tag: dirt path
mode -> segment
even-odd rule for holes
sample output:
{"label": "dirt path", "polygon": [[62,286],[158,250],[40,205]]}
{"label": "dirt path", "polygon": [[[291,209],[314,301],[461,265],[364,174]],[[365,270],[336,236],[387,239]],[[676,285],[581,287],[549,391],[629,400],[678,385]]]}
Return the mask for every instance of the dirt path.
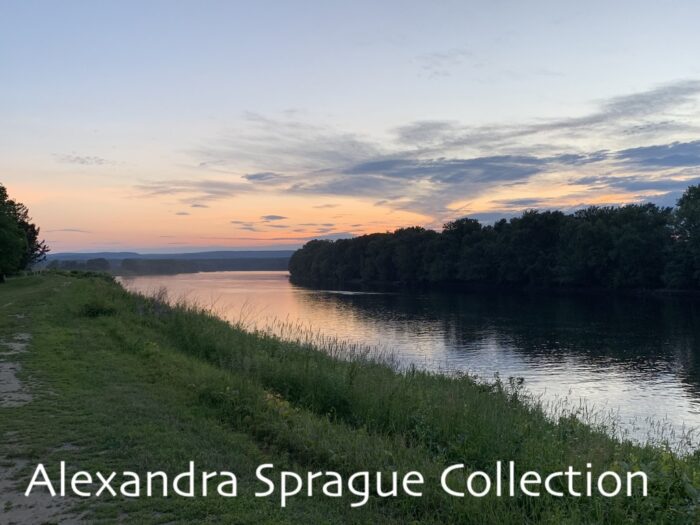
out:
{"label": "dirt path", "polygon": [[31,338],[30,334],[26,333],[16,333],[11,341],[0,341],[0,407],[17,407],[29,403],[32,399],[29,387],[18,378],[18,374],[21,370],[21,365],[19,362],[7,360],[26,352]]}
{"label": "dirt path", "polygon": [[[80,523],[79,518],[69,513],[71,505],[67,500],[54,498],[46,491],[40,491],[25,497],[23,492],[28,470],[32,467],[27,460],[18,458],[21,453],[21,440],[12,430],[0,434],[1,451],[0,456],[0,523],[4,525],[18,524],[69,523]],[[10,340],[0,340],[0,408],[14,408],[24,406],[32,401],[31,384],[19,379],[18,375],[22,368],[21,363],[16,361],[17,357],[28,351],[31,335],[21,332],[14,334]]]}

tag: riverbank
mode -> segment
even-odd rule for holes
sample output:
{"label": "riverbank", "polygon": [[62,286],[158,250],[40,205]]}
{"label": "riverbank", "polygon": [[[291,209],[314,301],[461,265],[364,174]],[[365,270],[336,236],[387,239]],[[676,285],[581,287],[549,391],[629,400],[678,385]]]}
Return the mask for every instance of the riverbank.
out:
{"label": "riverbank", "polygon": [[362,281],[358,279],[340,282],[331,280],[323,281],[296,278],[291,274],[290,283],[312,289],[337,290],[348,290],[366,292],[391,293],[428,293],[481,294],[485,293],[518,296],[569,297],[599,297],[603,298],[626,297],[673,297],[693,299],[700,299],[700,289],[650,288],[620,288],[557,286],[514,285],[479,283],[467,283],[459,281],[408,283],[393,281]]}
{"label": "riverbank", "polygon": [[[29,482],[33,465],[40,461],[52,467],[65,460],[70,467],[96,471],[183,472],[193,460],[202,471],[233,470],[239,478],[238,498],[106,498],[71,501],[59,510],[75,517],[148,523],[213,521],[235,522],[426,523],[694,523],[697,519],[700,457],[678,458],[666,450],[617,441],[569,416],[552,423],[537,406],[524,402],[516,385],[479,385],[467,377],[449,378],[413,370],[400,375],[381,363],[368,362],[363,353],[348,361],[332,357],[353,349],[339,344],[323,353],[312,347],[241,331],[208,314],[128,294],[114,283],[101,277],[51,274],[11,280],[0,288],[0,333],[4,342],[14,342],[17,333],[31,336],[25,352],[1,357],[15,368],[26,402],[0,407],[1,455],[4,472],[12,472],[14,497],[6,498],[8,482],[0,481],[0,512],[13,513],[23,504],[16,487]],[[570,467],[583,472],[591,462],[593,472],[642,470],[649,476],[649,497],[567,497],[453,497],[440,490],[439,475],[449,465],[461,463],[494,476],[497,461],[513,461],[521,471],[555,472]],[[299,472],[334,470],[346,477],[357,471],[419,471],[427,478],[422,497],[373,498],[363,507],[351,508],[352,495],[337,499],[319,496],[291,498],[284,509],[276,498],[255,498],[254,492],[265,488],[255,477],[256,467],[271,462],[277,469]]]}

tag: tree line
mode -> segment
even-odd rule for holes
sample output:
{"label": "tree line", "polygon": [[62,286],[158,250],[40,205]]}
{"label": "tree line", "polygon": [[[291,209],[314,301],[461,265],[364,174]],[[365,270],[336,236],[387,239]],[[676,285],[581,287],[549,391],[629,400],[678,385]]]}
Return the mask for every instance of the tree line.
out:
{"label": "tree line", "polygon": [[69,259],[61,260],[54,259],[47,264],[46,268],[51,270],[111,272],[118,275],[166,275],[184,273],[231,271],[282,271],[287,269],[288,258],[282,257],[258,257],[207,259],[186,259],[168,258],[165,254],[163,259],[143,258],[131,258],[117,259],[95,258],[84,260],[73,260]]}
{"label": "tree line", "polygon": [[557,287],[617,289],[700,288],[700,185],[687,188],[675,207],[661,207],[651,203],[604,207],[593,206],[570,213],[530,210],[508,220],[502,219],[491,225],[483,225],[474,219],[464,218],[445,224],[441,232],[417,227],[403,228],[390,233],[379,233],[335,241],[315,240],[307,243],[291,257],[289,267],[292,281],[304,284],[328,284],[339,285],[388,283],[410,285],[452,284],[552,288]]}
{"label": "tree line", "polygon": [[28,268],[32,265],[44,259],[49,250],[44,241],[39,238],[40,229],[32,221],[28,209],[25,205],[10,198],[5,187],[0,183],[0,282],[5,281],[5,276]]}
{"label": "tree line", "polygon": [[77,271],[109,272],[111,267],[109,260],[105,258],[93,258],[82,261],[83,260],[58,260],[54,259],[47,264],[46,268],[50,270]]}
{"label": "tree line", "polygon": [[163,259],[124,259],[116,272],[123,275],[162,275],[184,273],[230,271],[282,271],[287,269],[288,258],[273,258],[269,257],[229,259],[169,259],[165,255]]}

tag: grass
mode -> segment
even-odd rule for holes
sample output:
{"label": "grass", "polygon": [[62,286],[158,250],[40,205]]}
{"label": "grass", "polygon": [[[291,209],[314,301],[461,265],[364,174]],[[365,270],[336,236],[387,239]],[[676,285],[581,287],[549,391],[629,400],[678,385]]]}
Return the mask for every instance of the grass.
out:
{"label": "grass", "polygon": [[[552,420],[538,404],[524,397],[517,384],[480,384],[467,377],[448,377],[412,369],[397,372],[380,359],[371,359],[363,349],[327,341],[320,342],[305,333],[293,342],[228,324],[203,309],[187,305],[167,306],[162,300],[131,295],[107,278],[89,275],[48,274],[11,280],[0,288],[0,336],[23,331],[33,335],[30,351],[22,356],[24,372],[34,385],[35,401],[18,408],[0,408],[0,431],[21,437],[11,450],[2,437],[0,456],[52,463],[61,460],[88,470],[184,471],[191,459],[203,470],[233,470],[239,477],[239,498],[100,499],[77,503],[91,520],[149,523],[196,522],[247,523],[368,523],[697,523],[700,518],[700,454],[679,456],[663,445],[643,446],[611,437],[604,427],[587,425],[570,413]],[[440,489],[439,476],[445,466],[455,463],[492,473],[497,460],[514,461],[521,471],[555,472],[571,466],[583,471],[590,462],[594,471],[641,469],[649,475],[649,496],[605,498],[508,497],[452,498]],[[282,510],[277,499],[252,497],[262,487],[254,478],[255,467],[263,463],[298,472],[334,470],[346,476],[358,471],[420,471],[426,478],[423,498],[372,498],[366,507],[350,509],[352,498],[296,497]],[[14,313],[26,314],[23,319],[8,316]]]}

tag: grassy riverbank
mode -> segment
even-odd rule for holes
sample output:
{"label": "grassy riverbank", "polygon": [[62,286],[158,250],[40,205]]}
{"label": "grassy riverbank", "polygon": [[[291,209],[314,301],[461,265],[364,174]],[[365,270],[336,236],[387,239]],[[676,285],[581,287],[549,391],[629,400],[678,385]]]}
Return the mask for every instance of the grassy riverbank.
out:
{"label": "grassy riverbank", "polygon": [[[127,293],[116,284],[101,277],[52,274],[14,279],[0,287],[0,340],[9,341],[17,334],[32,334],[26,353],[8,357],[23,367],[18,375],[32,401],[0,408],[0,471],[13,472],[23,490],[34,466],[39,461],[51,466],[64,459],[73,470],[183,472],[192,459],[200,470],[231,470],[239,476],[238,498],[110,498],[75,500],[64,511],[93,520],[159,523],[212,521],[226,523],[368,523],[695,523],[699,518],[700,456],[680,458],[663,449],[617,441],[569,416],[550,422],[538,407],[523,402],[517,388],[480,385],[467,378],[451,378],[415,371],[398,374],[385,366],[362,359],[339,360],[310,346],[241,331],[210,315],[184,307],[172,307]],[[439,476],[444,467],[457,462],[492,474],[497,460],[515,461],[519,471],[555,472],[571,466],[584,472],[589,462],[595,471],[641,469],[649,475],[649,497],[519,497],[452,498],[440,489]],[[276,498],[254,498],[253,493],[265,487],[255,479],[255,468],[263,462],[298,472],[333,470],[347,476],[355,471],[421,471],[426,478],[423,498],[372,499],[367,506],[352,510],[349,505],[356,497],[333,498],[297,496],[282,510]],[[0,523],[22,500],[9,495],[0,477]],[[343,349],[327,348],[332,355]]]}

